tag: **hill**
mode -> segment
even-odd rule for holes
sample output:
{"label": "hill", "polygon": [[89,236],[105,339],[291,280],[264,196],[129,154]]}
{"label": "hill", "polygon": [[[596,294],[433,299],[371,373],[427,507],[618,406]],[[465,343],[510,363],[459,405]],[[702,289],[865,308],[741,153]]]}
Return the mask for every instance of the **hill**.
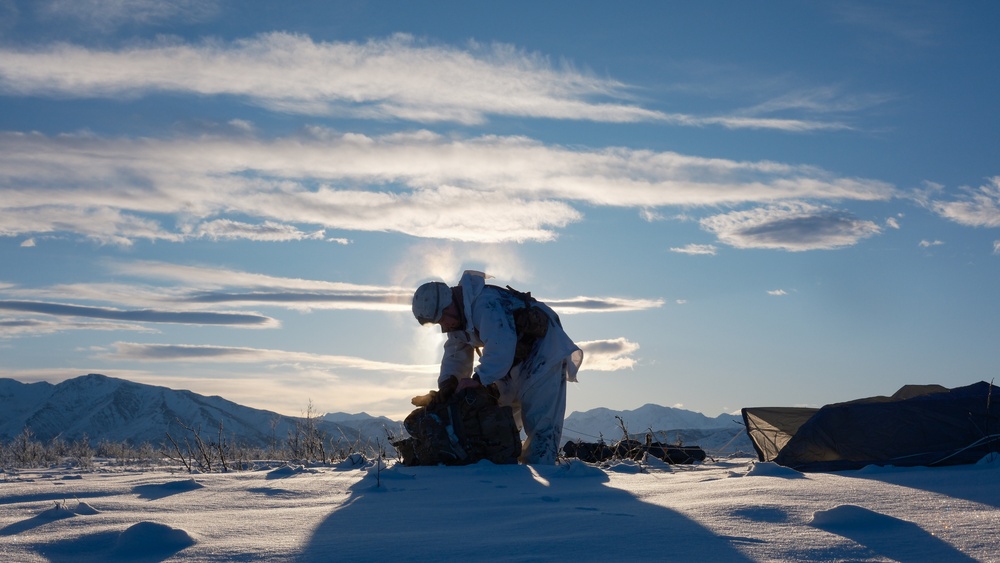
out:
{"label": "hill", "polygon": [[605,408],[597,408],[583,412],[575,411],[565,418],[563,437],[564,441],[596,442],[600,439],[610,443],[621,439],[624,433],[623,424],[631,437],[641,439],[648,433],[652,431],[654,441],[675,444],[698,445],[711,454],[754,453],[754,448],[745,433],[741,416],[725,414],[712,418],[697,412],[651,404],[647,404],[637,409],[617,411]]}
{"label": "hill", "polygon": [[[8,442],[28,427],[38,440],[47,441],[57,436],[70,442],[86,435],[93,441],[103,441],[160,444],[169,433],[176,438],[189,433],[182,425],[199,430],[205,439],[217,439],[220,423],[227,441],[264,448],[286,439],[305,419],[244,406],[217,396],[204,396],[193,392],[143,384],[97,374],[89,374],[58,383],[24,383],[11,379],[0,379],[0,439]],[[571,413],[565,420],[563,441],[617,441],[622,435],[621,418],[631,435],[641,437],[652,429],[655,441],[698,445],[714,455],[737,452],[753,452],[739,416],[725,414],[712,418],[693,411],[648,404],[637,409],[619,411],[603,408]],[[374,444],[377,439],[386,446],[386,430],[402,436],[401,422],[364,413],[329,413],[312,419],[317,429],[337,444]]]}
{"label": "hill", "polygon": [[[97,374],[89,374],[54,384],[44,382],[27,384],[11,379],[0,379],[0,439],[9,441],[28,427],[38,440],[48,441],[55,437],[70,441],[86,436],[93,440],[125,441],[135,444],[147,442],[159,445],[169,432],[175,438],[189,433],[182,425],[198,430],[207,439],[217,439],[220,425],[227,440],[251,446],[267,447],[285,439],[305,422],[305,418],[284,416],[274,412],[246,407],[216,396],[204,396],[193,392],[143,384]],[[381,424],[394,428],[388,419],[356,418],[354,424],[317,417],[312,421],[317,429],[336,441],[340,439],[363,443],[379,438],[385,443],[385,433]]]}

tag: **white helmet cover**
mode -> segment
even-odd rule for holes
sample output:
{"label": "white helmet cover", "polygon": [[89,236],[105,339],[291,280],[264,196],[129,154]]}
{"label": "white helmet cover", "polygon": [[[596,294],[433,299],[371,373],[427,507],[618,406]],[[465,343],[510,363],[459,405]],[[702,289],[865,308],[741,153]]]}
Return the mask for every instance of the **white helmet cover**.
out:
{"label": "white helmet cover", "polygon": [[412,311],[416,319],[422,324],[431,324],[439,321],[445,308],[452,303],[452,291],[448,285],[442,282],[427,282],[416,289],[412,301]]}

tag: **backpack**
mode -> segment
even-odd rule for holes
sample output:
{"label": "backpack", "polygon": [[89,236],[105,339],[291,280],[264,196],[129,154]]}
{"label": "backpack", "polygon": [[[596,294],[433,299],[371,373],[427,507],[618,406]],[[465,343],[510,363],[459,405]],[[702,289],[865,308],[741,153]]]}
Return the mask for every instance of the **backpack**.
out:
{"label": "backpack", "polygon": [[497,464],[516,464],[521,452],[520,432],[515,423],[511,407],[498,405],[497,400],[482,386],[447,394],[436,394],[431,402],[414,410],[404,419],[404,427],[410,437],[392,443],[405,466],[441,465],[468,465],[485,459]]}
{"label": "backpack", "polygon": [[530,354],[536,342],[546,336],[549,325],[549,318],[545,311],[534,304],[538,301],[533,298],[529,292],[520,292],[507,284],[506,288],[514,297],[523,301],[524,307],[513,310],[513,316],[517,339],[513,364],[516,365],[524,361]]}

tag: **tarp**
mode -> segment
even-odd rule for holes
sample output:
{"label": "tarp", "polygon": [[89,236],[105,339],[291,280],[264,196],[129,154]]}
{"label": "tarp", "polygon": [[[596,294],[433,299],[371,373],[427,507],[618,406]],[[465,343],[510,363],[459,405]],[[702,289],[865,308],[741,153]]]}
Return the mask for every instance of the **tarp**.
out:
{"label": "tarp", "polygon": [[890,397],[873,397],[824,406],[820,409],[784,407],[755,407],[742,409],[744,424],[761,461],[770,461],[803,471],[831,471],[860,468],[867,465],[928,466],[974,463],[990,452],[1000,452],[1000,388],[983,381],[969,386],[950,389],[937,385],[906,385]]}

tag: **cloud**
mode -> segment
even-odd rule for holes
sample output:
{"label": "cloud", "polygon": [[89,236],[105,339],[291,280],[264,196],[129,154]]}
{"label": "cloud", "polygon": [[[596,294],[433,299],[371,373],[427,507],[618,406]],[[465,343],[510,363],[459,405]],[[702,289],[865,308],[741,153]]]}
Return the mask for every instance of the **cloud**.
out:
{"label": "cloud", "polygon": [[713,256],[717,254],[717,250],[715,246],[710,244],[706,245],[698,244],[690,244],[683,247],[674,247],[670,248],[670,252],[692,255],[709,255]]}
{"label": "cloud", "polygon": [[894,187],[879,181],[836,177],[816,168],[764,161],[746,162],[622,148],[589,149],[549,146],[521,137],[444,138],[428,132],[372,136],[324,132],[265,140],[251,137],[202,136],[165,139],[114,139],[82,134],[48,137],[40,134],[0,133],[0,187],[6,195],[0,205],[0,236],[71,232],[107,244],[129,244],[136,239],[179,241],[203,237],[290,240],[313,237],[324,229],[398,232],[416,237],[487,243],[554,240],[559,229],[584,218],[573,204],[640,208],[723,205],[802,199],[884,200],[896,195]]}
{"label": "cloud", "polygon": [[994,241],[993,246],[993,254],[996,255],[1000,254],[1000,241]]}
{"label": "cloud", "polygon": [[[399,119],[426,123],[447,121],[469,124],[483,123],[489,115],[582,120],[619,123],[658,122],[679,126],[772,129],[794,132],[845,128],[842,124],[808,120],[740,115],[694,116],[653,111],[631,104],[628,84],[578,71],[568,65],[554,66],[545,57],[502,44],[482,45],[474,42],[460,48],[421,41],[405,33],[361,43],[316,42],[307,36],[276,32],[230,42],[206,40],[196,44],[163,41],[111,51],[66,44],[31,50],[0,49],[0,90],[17,95],[44,95],[62,97],[132,97],[154,92],[177,92],[201,95],[235,95],[276,112],[369,119]],[[138,19],[145,13],[151,18],[157,15],[133,8],[154,5],[152,1],[130,0],[134,7],[102,13],[109,26],[121,24],[114,12]],[[189,3],[175,0],[173,14],[182,13]],[[88,16],[97,12],[85,4],[80,13]],[[69,0],[58,2],[59,6],[70,6]]]}
{"label": "cloud", "polygon": [[775,296],[782,296],[787,295],[786,291],[782,289],[778,289],[776,290],[769,290],[767,291],[768,295]]}
{"label": "cloud", "polygon": [[584,351],[584,362],[580,370],[597,371],[617,371],[634,367],[636,360],[630,356],[639,349],[639,345],[624,338],[590,341],[576,343]]}
{"label": "cloud", "polygon": [[898,230],[899,228],[900,230],[900,225],[897,219],[893,217],[890,217],[886,219],[885,223],[887,227]]}
{"label": "cloud", "polygon": [[977,189],[963,188],[961,197],[953,201],[947,202],[938,201],[930,203],[930,208],[942,217],[963,225],[977,227],[1000,227],[1000,176],[995,176],[988,179],[986,183]]}
{"label": "cloud", "polygon": [[25,240],[20,244],[20,247],[25,248],[31,248],[36,246],[36,242],[34,238],[29,238]]}
{"label": "cloud", "polygon": [[219,13],[219,0],[42,0],[37,7],[37,13],[44,19],[60,19],[69,20],[89,28],[105,31],[131,24],[157,24],[175,20],[190,23],[208,21]]}
{"label": "cloud", "polygon": [[873,222],[858,219],[846,212],[800,202],[791,202],[759,208],[722,214],[701,220],[701,227],[716,234],[720,241],[737,248],[761,248],[800,251],[838,248],[855,244],[860,240],[880,233],[881,229]]}
{"label": "cloud", "polygon": [[830,4],[829,8],[838,19],[845,23],[859,28],[864,31],[866,39],[872,36],[888,38],[903,44],[907,47],[932,45],[940,33],[940,24],[949,14],[945,13],[947,8],[930,3],[898,5],[904,9],[894,9],[889,5],[882,5],[860,2],[842,2]]}
{"label": "cloud", "polygon": [[67,319],[41,319],[33,317],[0,317],[0,338],[17,338],[27,336],[47,335],[70,330],[105,331],[119,331],[156,332],[152,329],[138,324],[112,322],[83,322]]}
{"label": "cloud", "polygon": [[[364,285],[330,281],[276,277],[230,269],[195,266],[153,261],[111,262],[106,265],[112,275],[154,280],[159,284],[154,286],[124,283],[76,283],[26,289],[10,285],[0,285],[0,292],[9,296],[42,300],[62,300],[110,303],[145,308],[130,314],[151,317],[158,309],[183,307],[188,313],[172,312],[177,315],[217,315],[221,313],[202,310],[233,306],[275,306],[304,311],[320,309],[383,311],[410,315],[413,287]],[[615,297],[579,297],[544,299],[547,304],[560,314],[625,312],[645,310],[662,307],[664,299],[635,299]],[[74,309],[60,309],[52,304],[38,303],[32,306],[18,305],[16,310],[38,312],[97,315],[123,317],[127,312],[115,309],[78,307]],[[0,301],[0,310],[5,304],[27,303],[26,301]]]}
{"label": "cloud", "polygon": [[664,299],[630,299],[610,297],[581,297],[566,299],[544,299],[545,303],[560,314],[568,314],[592,312],[619,312],[638,311],[659,308],[664,304]]}
{"label": "cloud", "polygon": [[162,42],[113,50],[101,50],[66,44],[31,50],[0,50],[0,87],[12,94],[84,97],[128,97],[161,91],[208,95],[236,95],[274,111],[312,115],[347,116],[369,119],[399,119],[421,122],[451,121],[467,124],[483,123],[488,114],[617,122],[666,120],[666,115],[615,100],[627,99],[626,86],[613,80],[599,78],[565,67],[555,68],[543,57],[526,53],[507,45],[470,45],[465,49],[431,44],[403,34],[364,43],[315,42],[304,35],[274,32],[232,42],[206,41],[196,44]]}
{"label": "cloud", "polygon": [[193,236],[215,240],[226,239],[244,239],[258,241],[278,242],[304,240],[323,240],[325,231],[321,230],[310,233],[304,233],[293,226],[280,224],[269,221],[256,225],[224,219],[220,219],[200,224],[190,232]]}
{"label": "cloud", "polygon": [[656,211],[651,209],[644,208],[639,211],[641,219],[647,222],[652,222],[664,220],[664,216],[660,213]]}
{"label": "cloud", "polygon": [[0,309],[12,311],[58,316],[81,317],[133,322],[239,326],[259,328],[269,328],[277,325],[277,321],[269,317],[250,313],[184,312],[153,310],[121,310],[117,309],[41,302],[1,300]]}
{"label": "cloud", "polygon": [[301,370],[305,365],[315,369],[348,369],[379,372],[383,374],[416,374],[420,375],[435,374],[440,370],[439,365],[426,365],[402,364],[369,360],[350,356],[330,355],[257,348],[201,345],[153,344],[118,342],[112,345],[113,350],[100,354],[101,359],[121,361],[169,362],[291,364],[297,364]]}
{"label": "cloud", "polygon": [[920,240],[919,246],[923,248],[928,248],[934,246],[939,246],[944,244],[944,242],[939,240],[932,241]]}

